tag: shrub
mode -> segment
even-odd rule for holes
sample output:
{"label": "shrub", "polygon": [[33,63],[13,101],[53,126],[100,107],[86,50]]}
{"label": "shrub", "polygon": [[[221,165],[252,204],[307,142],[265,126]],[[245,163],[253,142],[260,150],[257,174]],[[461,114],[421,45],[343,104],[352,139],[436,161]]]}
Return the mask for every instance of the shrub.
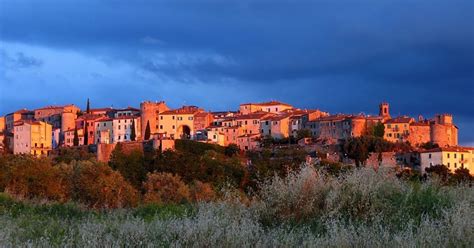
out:
{"label": "shrub", "polygon": [[38,159],[25,156],[26,157],[17,157],[15,166],[11,166],[6,176],[6,181],[5,192],[13,196],[18,199],[35,199],[59,201],[64,202],[68,200],[69,181],[64,176],[58,167],[52,166],[51,161],[44,159]]}
{"label": "shrub", "polygon": [[180,203],[184,202],[189,201],[190,197],[189,189],[179,176],[168,173],[148,173],[146,181],[143,186],[145,191],[144,200],[145,203],[165,204],[174,203]]}
{"label": "shrub", "polygon": [[195,202],[199,202],[203,201],[208,202],[214,200],[216,195],[211,185],[207,183],[204,183],[200,181],[196,180],[190,186],[190,195],[191,199]]}
{"label": "shrub", "polygon": [[119,172],[114,171],[108,166],[102,163],[86,161],[82,161],[74,164],[74,170],[72,175],[73,191],[73,199],[93,208],[118,208],[135,206],[138,202],[138,192],[121,176]]}

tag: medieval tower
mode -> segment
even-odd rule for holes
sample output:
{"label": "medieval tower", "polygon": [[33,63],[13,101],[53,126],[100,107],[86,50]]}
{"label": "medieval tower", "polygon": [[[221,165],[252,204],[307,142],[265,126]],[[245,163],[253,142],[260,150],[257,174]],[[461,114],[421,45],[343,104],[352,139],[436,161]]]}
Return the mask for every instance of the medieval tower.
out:
{"label": "medieval tower", "polygon": [[391,119],[389,105],[387,102],[382,102],[379,106],[379,116],[383,117],[383,119],[384,121],[390,119]]}
{"label": "medieval tower", "polygon": [[141,114],[141,137],[145,137],[145,132],[147,124],[149,122],[151,134],[154,134],[159,132],[159,114],[170,109],[167,106],[164,101],[156,102],[149,101],[145,101],[140,104]]}

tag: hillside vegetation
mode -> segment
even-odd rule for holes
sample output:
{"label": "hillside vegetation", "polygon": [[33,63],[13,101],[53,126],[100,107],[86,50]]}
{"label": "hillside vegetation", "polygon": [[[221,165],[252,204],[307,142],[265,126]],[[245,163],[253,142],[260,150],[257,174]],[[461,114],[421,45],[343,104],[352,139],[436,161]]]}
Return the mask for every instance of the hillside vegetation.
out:
{"label": "hillside vegetation", "polygon": [[[1,246],[84,247],[110,246],[157,247],[178,247],[182,246],[203,247],[414,247],[474,247],[473,205],[474,201],[474,191],[467,185],[446,186],[435,178],[423,182],[400,179],[390,170],[357,169],[342,173],[337,177],[310,166],[306,166],[283,177],[276,175],[260,182],[255,192],[244,194],[236,187],[223,187],[210,198],[203,200],[196,199],[177,203],[173,200],[147,204],[141,203],[136,208],[102,209],[93,210],[80,203],[54,203],[35,200],[21,201],[13,199],[5,194],[0,197],[0,239]],[[170,174],[163,181],[179,181]],[[190,197],[191,192],[181,191],[181,197]],[[182,188],[183,184],[178,183],[175,188]]]}

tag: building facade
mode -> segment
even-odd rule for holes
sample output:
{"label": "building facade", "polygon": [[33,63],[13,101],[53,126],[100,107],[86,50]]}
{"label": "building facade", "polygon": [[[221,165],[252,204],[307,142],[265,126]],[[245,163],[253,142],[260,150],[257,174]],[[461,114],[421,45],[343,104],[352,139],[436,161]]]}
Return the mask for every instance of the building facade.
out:
{"label": "building facade", "polygon": [[48,156],[52,148],[52,125],[45,122],[39,121],[33,121],[28,120],[24,121],[19,121],[15,122],[13,133],[14,137],[13,148],[13,154],[30,154],[34,156]]}
{"label": "building facade", "polygon": [[461,168],[465,168],[469,169],[471,175],[474,175],[474,148],[466,147],[441,147],[421,152],[420,154],[421,172],[422,174],[426,173],[426,169],[432,166],[439,165],[445,165],[450,171],[454,173],[456,169]]}

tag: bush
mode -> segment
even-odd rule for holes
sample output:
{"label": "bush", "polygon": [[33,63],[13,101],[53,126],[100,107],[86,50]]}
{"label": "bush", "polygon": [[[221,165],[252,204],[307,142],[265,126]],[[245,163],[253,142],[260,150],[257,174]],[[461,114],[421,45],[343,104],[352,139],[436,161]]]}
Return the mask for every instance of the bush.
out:
{"label": "bush", "polygon": [[73,185],[73,199],[90,207],[95,208],[119,208],[136,206],[138,202],[138,192],[121,176],[119,172],[114,171],[108,166],[102,163],[86,161],[74,163],[74,169],[71,180]]}
{"label": "bush", "polygon": [[6,183],[4,191],[18,199],[31,199],[48,200],[64,202],[69,200],[69,182],[61,172],[59,168],[51,165],[51,161],[44,159],[38,159],[26,156],[24,156],[15,158],[16,165],[10,167],[8,172],[3,176]]}
{"label": "bush", "polygon": [[211,185],[207,183],[204,183],[200,181],[196,180],[191,184],[190,189],[190,198],[195,202],[200,202],[202,201],[207,202],[211,201],[215,199],[216,195]]}
{"label": "bush", "polygon": [[166,204],[173,204],[186,202],[190,200],[190,194],[189,189],[179,176],[168,173],[150,173],[147,175],[147,179],[143,186],[145,191],[144,200],[145,203]]}

